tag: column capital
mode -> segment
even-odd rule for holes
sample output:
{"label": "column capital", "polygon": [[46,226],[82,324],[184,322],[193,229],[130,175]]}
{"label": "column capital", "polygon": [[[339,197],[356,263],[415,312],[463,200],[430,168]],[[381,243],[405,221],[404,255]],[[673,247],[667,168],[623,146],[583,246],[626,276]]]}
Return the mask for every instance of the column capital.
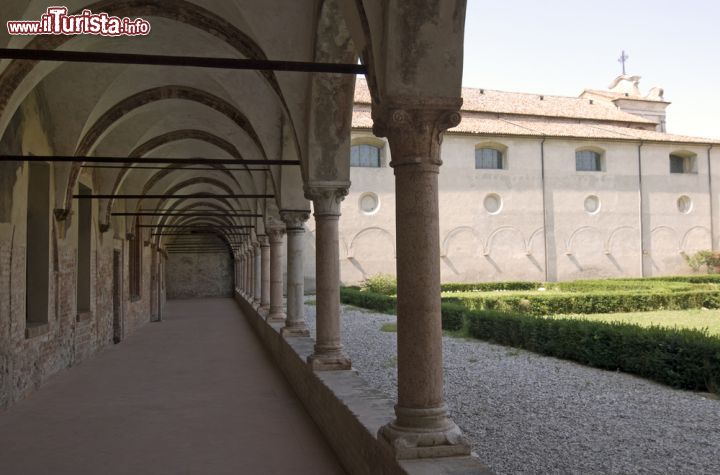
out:
{"label": "column capital", "polygon": [[268,247],[270,246],[269,240],[267,235],[258,235],[257,237],[259,244],[261,248]]}
{"label": "column capital", "polygon": [[391,98],[385,103],[373,107],[372,113],[373,123],[373,133],[380,137],[387,137],[391,147],[392,155],[391,167],[396,167],[408,165],[423,165],[428,166],[435,171],[442,163],[440,156],[440,148],[443,134],[447,129],[457,126],[461,120],[460,110],[462,105],[462,98],[431,98],[401,97]]}
{"label": "column capital", "polygon": [[304,231],[304,223],[309,219],[310,215],[310,211],[300,210],[280,210],[280,216],[282,220],[286,225],[288,233],[291,231]]}
{"label": "column capital", "polygon": [[281,241],[286,231],[284,227],[271,227],[265,229],[269,238],[270,243],[277,242]]}
{"label": "column capital", "polygon": [[340,216],[340,204],[347,195],[350,184],[349,182],[320,182],[318,183],[309,183],[304,186],[304,191],[305,197],[313,202],[314,212],[314,216]]}

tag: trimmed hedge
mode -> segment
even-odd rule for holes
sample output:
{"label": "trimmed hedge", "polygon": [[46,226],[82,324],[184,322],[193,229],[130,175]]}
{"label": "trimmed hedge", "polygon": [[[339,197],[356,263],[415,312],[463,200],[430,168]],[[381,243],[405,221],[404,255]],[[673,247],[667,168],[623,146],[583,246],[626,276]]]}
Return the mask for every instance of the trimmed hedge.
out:
{"label": "trimmed hedge", "polygon": [[[603,369],[624,371],[678,388],[720,393],[720,338],[710,335],[704,330],[678,329],[653,326],[649,327],[617,322],[602,322],[583,319],[551,318],[490,310],[471,310],[460,302],[445,302],[441,306],[443,330],[457,331],[467,325],[469,334],[473,337],[560,358]],[[357,288],[341,288],[341,301],[345,303],[385,313],[396,313],[396,297],[371,293]],[[708,297],[709,292],[654,294],[649,302],[657,303],[657,299],[683,297],[675,302],[700,301]],[[604,298],[617,297],[616,293],[605,295],[589,295],[608,304]],[[718,304],[718,297],[713,294],[711,303]],[[540,296],[551,300],[562,296]]]}
{"label": "trimmed hedge", "polygon": [[466,295],[459,297],[445,297],[442,301],[462,304],[471,310],[494,310],[535,315],[582,314],[648,311],[661,309],[672,310],[695,308],[720,308],[720,292],[712,290],[670,292],[664,291],[646,292],[621,291],[611,292],[573,293],[520,294],[504,295],[500,294]]}
{"label": "trimmed hedge", "polygon": [[341,302],[346,304],[377,311],[383,313],[395,314],[396,308],[396,297],[374,293],[351,287],[343,287],[340,291]]}
{"label": "trimmed hedge", "polygon": [[441,311],[442,329],[449,331],[458,331],[464,328],[465,322],[465,314],[467,313],[467,309],[463,305],[452,303],[441,303]]}
{"label": "trimmed hedge", "polygon": [[[396,298],[392,296],[383,295],[361,290],[357,288],[346,287],[341,289],[340,294],[342,303],[377,311],[381,313],[396,314]],[[442,326],[443,330],[455,331],[463,329],[464,324],[464,316],[467,311],[465,307],[459,304],[453,303],[441,303],[441,310]]]}
{"label": "trimmed hedge", "polygon": [[[620,290],[679,291],[685,291],[705,289],[712,290],[716,284],[720,286],[720,274],[712,274],[710,275],[695,275],[643,278],[627,278],[584,280],[560,282],[521,281],[458,283],[446,283],[441,286],[442,292],[481,292],[504,291],[534,291],[542,287],[552,290],[558,290],[572,292],[586,292]],[[394,276],[383,274],[367,277],[363,284],[363,288],[371,292],[384,295],[395,295],[397,291],[397,283]],[[701,284],[706,284],[702,287],[697,286]]]}
{"label": "trimmed hedge", "polygon": [[489,282],[467,283],[450,283],[442,284],[441,289],[444,292],[461,292],[505,290],[509,291],[516,290],[536,290],[545,285],[541,282],[525,281],[509,281],[507,282]]}
{"label": "trimmed hedge", "polygon": [[716,392],[720,392],[720,338],[710,336],[706,331],[656,327],[644,328],[633,324],[599,322],[581,319],[556,319],[523,315],[515,315],[494,311],[467,311],[465,317],[468,322],[469,334],[476,338],[495,342],[608,370],[618,370],[634,374],[678,388]]}

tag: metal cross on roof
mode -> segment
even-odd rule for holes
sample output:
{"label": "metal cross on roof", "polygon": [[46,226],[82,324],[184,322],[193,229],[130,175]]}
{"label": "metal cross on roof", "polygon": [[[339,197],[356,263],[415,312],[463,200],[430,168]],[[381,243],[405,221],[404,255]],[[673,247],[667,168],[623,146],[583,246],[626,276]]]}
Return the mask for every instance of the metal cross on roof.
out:
{"label": "metal cross on roof", "polygon": [[629,55],[626,54],[624,50],[623,50],[618,62],[622,63],[622,74],[625,75],[626,73],[626,62],[629,58]]}

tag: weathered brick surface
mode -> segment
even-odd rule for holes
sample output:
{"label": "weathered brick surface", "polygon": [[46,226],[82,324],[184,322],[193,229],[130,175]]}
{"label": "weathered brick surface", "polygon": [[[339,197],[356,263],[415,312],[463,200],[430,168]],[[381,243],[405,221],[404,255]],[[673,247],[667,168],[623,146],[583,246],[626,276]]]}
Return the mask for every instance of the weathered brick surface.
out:
{"label": "weathered brick surface", "polygon": [[[112,256],[114,244],[113,233],[100,234],[97,218],[99,209],[94,206],[90,271],[91,279],[91,311],[89,317],[78,321],[76,299],[77,261],[77,220],[69,220],[70,225],[63,231],[68,222],[61,222],[51,219],[48,300],[48,322],[46,330],[31,338],[26,338],[26,246],[31,236],[26,236],[27,222],[28,181],[27,171],[17,167],[10,170],[18,175],[1,183],[9,183],[12,188],[0,191],[0,208],[5,210],[0,216],[0,409],[22,398],[60,371],[90,358],[104,347],[112,344],[113,333]],[[46,136],[41,101],[29,100],[19,111],[12,137],[5,136],[0,143],[0,150],[9,150],[8,143],[21,137],[26,138],[14,153],[53,155]],[[146,248],[143,261],[144,269],[142,299],[124,307],[127,312],[125,330],[127,336],[149,321],[151,249]],[[64,192],[55,193],[65,187],[64,175],[56,169],[65,165],[53,164],[50,176],[54,178],[51,193],[51,210],[61,206]],[[127,259],[123,259],[123,276],[128,276]],[[125,281],[124,299],[128,297],[128,287]],[[92,185],[92,176],[84,176],[88,183]],[[9,173],[6,166],[0,173]]]}
{"label": "weathered brick surface", "polygon": [[205,298],[210,297],[232,297],[233,293],[232,285],[233,281],[233,262],[228,252],[220,252],[209,254],[183,253],[171,254],[167,262],[167,274],[173,277],[168,283],[167,293],[170,299]]}

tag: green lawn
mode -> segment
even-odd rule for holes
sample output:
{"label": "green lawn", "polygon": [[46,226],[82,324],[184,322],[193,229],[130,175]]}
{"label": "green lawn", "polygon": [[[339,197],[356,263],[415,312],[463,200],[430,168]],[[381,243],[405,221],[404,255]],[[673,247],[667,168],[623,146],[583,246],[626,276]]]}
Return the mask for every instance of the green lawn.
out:
{"label": "green lawn", "polygon": [[702,310],[704,309],[689,309],[685,310],[673,310],[642,312],[580,315],[582,314],[558,315],[554,318],[582,318],[606,322],[617,321],[645,326],[655,326],[688,328],[697,329],[708,328],[711,334],[720,336],[720,309]]}

